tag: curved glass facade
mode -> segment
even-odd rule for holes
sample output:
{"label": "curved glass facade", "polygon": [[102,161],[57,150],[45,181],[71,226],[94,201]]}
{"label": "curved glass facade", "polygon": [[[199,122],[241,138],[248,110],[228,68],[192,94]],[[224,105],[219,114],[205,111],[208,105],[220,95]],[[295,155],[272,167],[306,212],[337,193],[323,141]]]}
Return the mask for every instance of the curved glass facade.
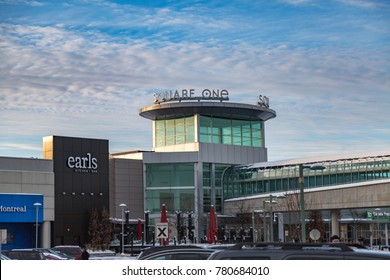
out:
{"label": "curved glass facade", "polygon": [[189,143],[195,142],[195,135],[194,116],[189,117],[185,117],[181,118],[171,119],[155,120],[155,132],[154,134],[155,138],[155,147],[159,147],[166,146]]}
{"label": "curved glass facade", "polygon": [[[155,139],[154,147],[160,147],[174,145],[197,142],[207,143],[224,144],[244,146],[264,147],[263,126],[263,121],[257,120],[245,120],[229,118],[214,117],[199,115],[195,116],[171,119],[155,120],[155,131],[154,135]],[[199,123],[198,130],[194,129],[197,123]],[[196,131],[199,131],[199,136],[196,135]]]}
{"label": "curved glass facade", "polygon": [[[259,167],[249,166],[234,166],[227,169],[224,174],[223,179],[223,189],[224,199],[291,190],[299,189],[299,164],[287,164],[285,165],[279,165]],[[378,157],[358,158],[333,161],[315,162],[322,165],[326,168],[319,170],[304,169],[304,188],[310,188],[323,187],[337,185],[347,184],[366,181],[390,178],[390,154]]]}
{"label": "curved glass facade", "polygon": [[216,117],[200,116],[200,142],[209,143],[226,144],[244,146],[263,147],[262,121],[258,120],[254,121],[247,120],[231,119]]}

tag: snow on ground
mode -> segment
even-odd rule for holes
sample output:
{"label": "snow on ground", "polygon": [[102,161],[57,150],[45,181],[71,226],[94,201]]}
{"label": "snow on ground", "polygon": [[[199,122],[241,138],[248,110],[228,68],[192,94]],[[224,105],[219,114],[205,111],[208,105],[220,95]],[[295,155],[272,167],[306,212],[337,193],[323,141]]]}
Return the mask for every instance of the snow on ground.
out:
{"label": "snow on ground", "polygon": [[125,260],[134,259],[138,256],[137,255],[125,254],[115,253],[114,251],[108,250],[100,251],[96,251],[88,250],[88,251],[90,255],[90,260]]}

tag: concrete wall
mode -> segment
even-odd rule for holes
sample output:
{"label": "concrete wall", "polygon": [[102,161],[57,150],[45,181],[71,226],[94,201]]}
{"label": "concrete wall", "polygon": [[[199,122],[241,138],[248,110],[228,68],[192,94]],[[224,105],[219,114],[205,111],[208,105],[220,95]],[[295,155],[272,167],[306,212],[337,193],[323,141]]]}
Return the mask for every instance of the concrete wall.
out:
{"label": "concrete wall", "polygon": [[[228,145],[224,144],[202,143],[192,143],[188,144],[176,145],[158,148],[155,149],[156,153],[144,153],[144,163],[177,162],[205,162],[231,164],[246,164],[267,161],[267,149],[247,146]],[[198,150],[199,152],[199,159],[198,156]]]}
{"label": "concrete wall", "polygon": [[42,194],[44,197],[44,221],[54,221],[54,181],[53,164],[51,160],[15,158],[0,157],[0,193],[25,193]]}
{"label": "concrete wall", "polygon": [[200,143],[200,152],[201,162],[207,162],[229,164],[247,164],[267,161],[267,148],[259,148],[247,146],[227,145],[207,143]]}
{"label": "concrete wall", "polygon": [[130,210],[129,217],[132,218],[144,218],[144,200],[143,177],[143,165],[142,160],[137,160],[117,158],[110,158],[110,214],[112,217],[121,218],[121,209],[118,205],[123,203],[127,205],[126,209]]}
{"label": "concrete wall", "polygon": [[39,236],[40,240],[39,244],[43,247],[51,247],[51,223],[55,218],[55,214],[54,210],[55,206],[55,198],[53,164],[52,160],[46,160],[31,158],[32,159],[20,158],[0,157],[0,193],[6,193],[43,194],[43,221]]}
{"label": "concrete wall", "polygon": [[334,189],[317,191],[313,190],[305,193],[306,208],[309,210],[322,209],[334,209],[357,208],[386,207],[390,206],[390,181],[383,180],[383,181],[359,183],[357,184],[352,184],[347,187],[340,186]]}

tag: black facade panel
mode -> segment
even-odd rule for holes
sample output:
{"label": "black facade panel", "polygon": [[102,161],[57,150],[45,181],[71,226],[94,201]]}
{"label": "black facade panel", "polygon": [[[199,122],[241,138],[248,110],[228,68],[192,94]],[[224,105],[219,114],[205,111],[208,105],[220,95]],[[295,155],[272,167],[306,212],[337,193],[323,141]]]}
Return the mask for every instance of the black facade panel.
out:
{"label": "black facade panel", "polygon": [[90,242],[88,235],[88,226],[90,214],[93,209],[97,209],[100,214],[104,208],[109,208],[109,145],[108,140],[79,138],[57,136],[53,136],[53,158],[55,178],[55,221],[53,227],[54,236],[53,241],[54,245],[84,245]]}

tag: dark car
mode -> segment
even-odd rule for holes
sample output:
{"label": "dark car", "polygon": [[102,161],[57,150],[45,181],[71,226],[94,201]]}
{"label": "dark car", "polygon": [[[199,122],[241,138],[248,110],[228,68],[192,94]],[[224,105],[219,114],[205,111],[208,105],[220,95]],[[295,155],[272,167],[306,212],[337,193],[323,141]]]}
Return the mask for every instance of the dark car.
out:
{"label": "dark car", "polygon": [[42,252],[36,249],[11,249],[13,250],[2,251],[2,255],[3,254],[13,260],[42,260],[46,259]]}
{"label": "dark car", "polygon": [[212,254],[209,258],[211,260],[381,260],[390,259],[390,253],[357,248],[343,243],[332,243],[328,244],[314,243],[261,243],[257,244],[238,244],[229,249],[222,251],[218,251]]}
{"label": "dark car", "polygon": [[81,260],[82,258],[83,249],[79,246],[73,245],[61,245],[51,248],[55,251],[59,251],[73,257],[77,260]]}
{"label": "dark car", "polygon": [[12,260],[10,258],[2,254],[0,254],[0,259],[3,260]]}
{"label": "dark car", "polygon": [[206,260],[215,250],[205,248],[196,246],[158,246],[156,247],[151,247],[141,252],[137,259],[138,260]]}
{"label": "dark car", "polygon": [[60,251],[57,251],[53,249],[47,248],[38,248],[37,250],[41,251],[45,257],[45,259],[52,260],[74,260],[75,258],[75,257],[68,255]]}

